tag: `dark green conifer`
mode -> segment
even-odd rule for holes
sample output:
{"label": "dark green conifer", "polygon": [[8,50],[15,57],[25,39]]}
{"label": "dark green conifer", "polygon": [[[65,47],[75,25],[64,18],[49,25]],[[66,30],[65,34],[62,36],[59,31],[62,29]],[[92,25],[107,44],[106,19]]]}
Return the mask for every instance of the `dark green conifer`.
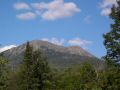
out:
{"label": "dark green conifer", "polygon": [[33,84],[32,79],[32,67],[33,63],[32,62],[32,58],[33,50],[29,43],[30,42],[27,42],[26,47],[25,54],[24,52],[24,57],[21,67],[20,65],[19,74],[18,74],[20,78],[20,79],[19,83],[21,84],[17,87],[20,88],[22,90],[33,90],[32,85]]}
{"label": "dark green conifer", "polygon": [[110,17],[113,21],[113,24],[111,24],[111,31],[104,35],[105,41],[104,40],[104,44],[106,47],[107,51],[107,55],[104,57],[108,60],[112,60],[116,62],[119,62],[120,60],[120,0],[118,0],[117,3],[119,5],[116,6],[114,5],[111,10],[112,10],[112,14],[111,12]]}
{"label": "dark green conifer", "polygon": [[8,75],[8,62],[0,53],[0,90],[6,90],[7,89],[7,85]]}
{"label": "dark green conifer", "polygon": [[50,88],[50,83],[51,85],[50,81],[51,77],[50,76],[50,69],[48,65],[48,63],[45,57],[41,54],[40,50],[34,51],[33,52],[33,48],[30,45],[28,41],[26,47],[26,48],[24,56],[24,59],[22,64],[20,68],[19,74],[18,74],[20,77],[20,86],[21,87],[17,86],[22,89],[20,90],[46,90]]}
{"label": "dark green conifer", "polygon": [[106,47],[107,51],[107,55],[105,57],[106,63],[107,61],[107,66],[105,70],[105,71],[102,72],[102,76],[101,80],[102,82],[100,83],[103,90],[120,90],[120,0],[117,0],[117,5],[115,6],[114,4],[111,10],[110,18],[112,19],[113,23],[112,25],[111,23],[111,31],[109,32],[105,35],[104,36],[105,39],[104,44]]}
{"label": "dark green conifer", "polygon": [[42,54],[40,51],[41,50],[38,50],[34,52],[33,57],[33,67],[32,65],[33,72],[32,70],[34,83],[32,86],[36,89],[34,90],[50,90],[51,86],[51,79],[52,81],[51,71],[47,61],[47,58],[43,55]]}

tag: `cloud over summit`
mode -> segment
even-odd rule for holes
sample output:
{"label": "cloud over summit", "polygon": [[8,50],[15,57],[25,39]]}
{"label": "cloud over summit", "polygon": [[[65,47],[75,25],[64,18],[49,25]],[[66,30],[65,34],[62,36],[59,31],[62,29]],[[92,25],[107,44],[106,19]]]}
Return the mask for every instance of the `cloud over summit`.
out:
{"label": "cloud over summit", "polygon": [[9,46],[0,47],[0,53],[12,48],[17,47],[16,45],[7,45]]}
{"label": "cloud over summit", "polygon": [[65,39],[59,39],[55,37],[51,38],[45,38],[41,39],[41,40],[50,42],[54,44],[64,46],[64,45],[73,46],[79,46],[83,48],[83,49],[87,49],[87,46],[91,44],[92,44],[92,42],[87,40],[82,39],[78,37],[67,40]]}

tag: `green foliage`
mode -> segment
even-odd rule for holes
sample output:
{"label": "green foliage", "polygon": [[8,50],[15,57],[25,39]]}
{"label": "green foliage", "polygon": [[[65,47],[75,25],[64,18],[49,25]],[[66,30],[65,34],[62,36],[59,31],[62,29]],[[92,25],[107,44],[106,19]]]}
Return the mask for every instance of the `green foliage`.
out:
{"label": "green foliage", "polygon": [[99,84],[102,89],[103,90],[120,90],[120,69],[119,68],[115,66],[112,66],[108,68],[107,69],[102,71],[101,73],[100,71],[99,78]]}
{"label": "green foliage", "polygon": [[104,43],[106,47],[107,51],[107,55],[105,57],[106,63],[107,65],[105,70],[101,72],[100,76],[99,74],[99,79],[100,83],[99,83],[102,88],[102,90],[120,90],[120,0],[117,0],[118,7],[117,5],[117,7],[115,6],[112,7],[112,14],[111,12],[110,17],[113,21],[113,24],[111,26],[111,31],[109,32],[105,35],[104,34],[105,41]]}
{"label": "green foliage", "polygon": [[32,79],[32,71],[31,73],[32,69],[32,64],[33,66],[32,61],[32,56],[33,52],[32,48],[29,43],[30,42],[27,42],[25,54],[24,52],[24,59],[22,65],[20,67],[20,71],[18,72],[19,74],[20,79],[19,83],[21,83],[19,86],[20,89],[25,90],[33,90],[32,87],[32,83],[33,85],[32,81],[33,77]]}
{"label": "green foliage", "polygon": [[47,61],[46,57],[44,57],[41,53],[39,49],[37,52],[36,50],[33,54],[33,67],[32,65],[33,72],[32,70],[33,76],[33,84],[32,85],[34,89],[35,87],[35,90],[47,90],[49,87],[50,89],[52,76],[50,68]]}
{"label": "green foliage", "polygon": [[115,6],[112,7],[112,12],[110,16],[110,17],[113,21],[114,22],[111,26],[111,31],[109,32],[105,35],[104,36],[105,39],[104,44],[106,46],[107,52],[106,59],[110,59],[116,61],[114,62],[119,62],[120,60],[120,0],[117,1],[118,6],[117,7]]}
{"label": "green foliage", "polygon": [[56,84],[57,82],[57,90],[101,90],[101,89],[98,85],[97,77],[97,73],[94,68],[93,66],[88,63],[84,63],[83,65],[78,67],[79,68],[74,67],[76,68],[71,68],[67,70],[62,74],[59,76],[58,75],[58,79],[55,80],[57,80]]}
{"label": "green foliage", "polygon": [[[52,76],[50,75],[52,75],[48,64],[46,58],[47,57],[45,57],[41,54],[40,50],[36,51],[33,51],[32,47],[30,46],[29,41],[26,46],[26,51],[25,51],[23,63],[21,64],[20,68],[19,68],[14,72],[13,73],[15,74],[11,75],[9,82],[10,82],[9,86],[9,90],[15,90],[13,89],[18,90],[48,90],[48,88],[51,88],[51,82]],[[16,78],[14,81],[14,77]]]}
{"label": "green foliage", "polygon": [[8,62],[0,53],[0,90],[6,90],[7,88],[7,84],[8,76],[7,78],[8,72],[8,67],[7,66]]}
{"label": "green foliage", "polygon": [[81,80],[80,78],[81,86],[82,87],[88,89],[89,89],[89,90],[94,88],[98,86],[96,85],[97,81],[97,74],[95,68],[91,65],[87,63],[83,64],[83,65],[80,70],[81,75],[80,73]]}
{"label": "green foliage", "polygon": [[[75,66],[64,71],[58,71],[56,70],[52,71],[49,66],[46,57],[45,58],[40,51],[41,50],[34,51],[32,47],[30,46],[29,42],[27,42],[26,49],[24,55],[24,59],[20,67],[18,68],[14,71],[11,70],[11,71],[10,75],[8,72],[8,62],[0,54],[0,90],[120,90],[120,0],[117,1],[118,6],[117,7],[115,6],[112,7],[112,12],[110,16],[110,17],[113,21],[113,23],[111,26],[111,31],[104,35],[105,40],[104,43],[105,46],[107,50],[107,54],[105,57],[106,66],[100,70],[97,69],[90,64],[89,63],[85,63],[78,67]],[[54,56],[56,54],[56,56],[55,60],[61,58],[59,57],[61,53],[57,54],[54,52]],[[63,64],[70,63],[68,59],[63,63],[60,62],[62,61],[59,61],[59,64]],[[70,59],[74,56],[68,56]],[[64,54],[65,56],[70,55],[66,53],[66,55]],[[78,57],[75,59],[77,60],[80,58]],[[61,65],[59,66],[63,66],[65,65]],[[51,51],[52,52],[53,54],[53,51]],[[49,57],[51,56],[50,54]]]}
{"label": "green foliage", "polygon": [[[30,46],[29,42],[27,42],[26,49],[24,55],[24,59],[20,67],[14,70],[10,70],[12,71],[9,73],[8,72],[8,63],[1,54],[0,57],[0,90],[120,90],[120,65],[119,67],[120,61],[119,63],[120,59],[120,0],[116,2],[118,2],[118,7],[113,6],[112,8],[112,12],[110,16],[113,20],[114,22],[111,26],[111,31],[104,35],[105,40],[104,44],[105,44],[107,50],[107,54],[105,57],[106,66],[100,70],[99,70],[94,67],[96,65],[92,65],[88,63],[83,63],[81,66],[77,67],[75,66],[63,71],[63,70],[58,71],[55,69],[56,70],[51,70],[47,61],[47,58],[39,51],[41,50],[34,51],[32,47]],[[70,59],[72,57],[71,55]]]}

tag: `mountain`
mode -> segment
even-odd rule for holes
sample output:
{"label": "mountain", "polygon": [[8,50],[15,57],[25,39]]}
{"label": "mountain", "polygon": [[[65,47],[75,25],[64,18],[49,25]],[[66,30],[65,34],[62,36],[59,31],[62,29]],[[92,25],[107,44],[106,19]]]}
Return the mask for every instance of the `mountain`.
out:
{"label": "mountain", "polygon": [[[71,46],[67,47],[56,45],[46,41],[36,40],[34,40],[30,42],[30,44],[33,48],[35,50],[41,50],[41,51],[48,59],[49,64],[52,66],[58,67],[62,68],[71,66],[72,65],[80,64],[84,62],[89,62],[97,66],[102,62],[99,60],[94,56],[80,47],[78,46]],[[24,43],[24,44],[14,48],[8,50],[4,52],[3,53],[4,56],[9,60],[10,60],[10,65],[13,67],[17,67],[22,62],[25,49],[26,45],[26,43]]]}

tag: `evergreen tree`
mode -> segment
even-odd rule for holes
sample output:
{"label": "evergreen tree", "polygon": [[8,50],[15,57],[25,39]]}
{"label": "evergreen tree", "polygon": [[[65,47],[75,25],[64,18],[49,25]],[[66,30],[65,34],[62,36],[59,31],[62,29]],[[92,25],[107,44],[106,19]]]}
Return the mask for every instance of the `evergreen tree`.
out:
{"label": "evergreen tree", "polygon": [[102,70],[104,71],[99,72],[99,83],[98,81],[99,86],[103,89],[101,90],[120,90],[120,69],[119,69],[114,66],[110,67],[112,68],[107,68],[107,70]]}
{"label": "evergreen tree", "polygon": [[51,84],[52,76],[51,71],[47,61],[46,56],[45,58],[43,54],[42,56],[42,52],[41,54],[40,50],[38,50],[34,52],[33,55],[33,63],[32,70],[33,68],[32,74],[33,72],[33,78],[34,84],[32,85],[34,89],[35,90],[50,90],[51,86],[52,82]]}
{"label": "evergreen tree", "polygon": [[33,90],[32,85],[33,84],[32,81],[32,74],[31,76],[32,71],[32,67],[33,63],[32,62],[32,58],[33,50],[28,41],[26,45],[26,50],[25,50],[23,62],[21,66],[20,67],[18,74],[20,78],[19,84],[21,84],[17,87],[20,88],[17,90],[21,89],[19,90]]}
{"label": "evergreen tree", "polygon": [[97,81],[98,83],[98,78],[97,73],[95,69],[92,65],[88,63],[84,63],[81,68],[80,71],[80,83],[81,89],[85,90],[83,89],[90,90],[95,90],[93,89],[98,90],[101,88],[99,86],[98,88]]}
{"label": "evergreen tree", "polygon": [[8,72],[8,62],[0,53],[0,90],[6,90],[7,88],[7,84],[8,76],[7,78]]}
{"label": "evergreen tree", "polygon": [[101,78],[101,83],[99,83],[101,86],[103,90],[120,90],[120,0],[117,0],[117,6],[113,5],[112,10],[111,8],[112,13],[111,11],[110,17],[113,21],[113,24],[111,26],[111,31],[109,32],[105,35],[104,36],[105,40],[104,43],[106,47],[107,51],[107,55],[105,57],[106,63],[107,61],[107,66],[100,76]]}
{"label": "evergreen tree", "polygon": [[105,39],[104,44],[105,45],[107,50],[107,54],[105,58],[108,60],[112,60],[116,62],[119,62],[120,60],[120,0],[118,0],[117,3],[119,5],[116,6],[114,5],[111,10],[112,10],[112,14],[111,12],[110,17],[113,21],[114,22],[111,26],[111,31],[109,32],[105,35],[104,36]]}
{"label": "evergreen tree", "polygon": [[49,69],[48,63],[45,57],[41,54],[40,50],[36,51],[33,51],[32,47],[30,45],[28,41],[26,47],[26,48],[24,56],[24,59],[22,64],[17,75],[19,75],[20,78],[18,78],[19,82],[18,80],[18,85],[19,85],[17,90],[49,90],[51,82],[50,84],[51,75],[50,72],[50,67]]}
{"label": "evergreen tree", "polygon": [[64,74],[63,74],[57,78],[59,78],[57,81],[58,85],[57,83],[58,87],[57,90],[101,90],[100,86],[98,86],[97,75],[97,74],[94,67],[90,64],[88,63],[84,63],[83,65],[76,68],[77,67],[74,67],[65,71]]}
{"label": "evergreen tree", "polygon": [[29,66],[32,65],[32,58],[33,52],[33,48],[31,47],[29,42],[27,42],[26,47],[26,49],[24,55],[23,64],[25,64],[27,68],[31,67]]}

